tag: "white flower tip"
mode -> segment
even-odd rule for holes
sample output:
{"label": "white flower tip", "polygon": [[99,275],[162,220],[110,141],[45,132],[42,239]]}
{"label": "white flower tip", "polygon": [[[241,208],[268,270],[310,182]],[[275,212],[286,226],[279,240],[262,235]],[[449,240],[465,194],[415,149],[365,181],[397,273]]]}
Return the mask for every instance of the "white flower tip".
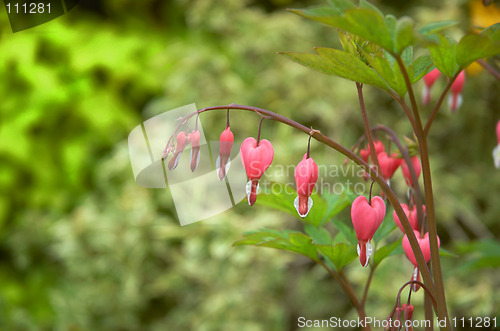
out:
{"label": "white flower tip", "polygon": [[493,151],[494,164],[497,169],[500,169],[500,144],[496,146]]}
{"label": "white flower tip", "polygon": [[313,201],[311,197],[308,197],[308,203],[307,210],[305,214],[301,214],[299,207],[299,197],[298,195],[294,201],[294,206],[296,210],[301,218],[305,218],[307,216],[313,205]]}
{"label": "white flower tip", "polygon": [[219,155],[216,161],[216,169],[217,175],[220,181],[223,181],[226,176],[230,168],[231,160],[229,156],[225,166],[224,172],[221,171],[220,162],[220,155]]}

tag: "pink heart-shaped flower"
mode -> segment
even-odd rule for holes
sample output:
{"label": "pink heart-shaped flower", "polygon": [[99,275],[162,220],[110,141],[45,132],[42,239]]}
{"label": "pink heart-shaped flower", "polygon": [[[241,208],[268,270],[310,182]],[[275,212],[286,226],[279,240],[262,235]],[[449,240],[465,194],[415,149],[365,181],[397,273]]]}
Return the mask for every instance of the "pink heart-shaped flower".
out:
{"label": "pink heart-shaped flower", "polygon": [[258,181],[270,165],[273,159],[274,153],[272,145],[268,140],[264,139],[257,142],[252,136],[244,140],[240,148],[240,153],[241,159],[249,180],[246,188],[247,198],[249,205],[253,205],[256,200],[258,185]]}
{"label": "pink heart-shaped flower", "polygon": [[384,219],[386,210],[384,201],[380,197],[376,196],[371,199],[371,204],[369,204],[365,196],[358,196],[354,201],[351,207],[351,217],[358,241],[358,253],[362,266],[367,266],[370,257],[372,253],[372,248],[369,242]]}
{"label": "pink heart-shaped flower", "polygon": [[[422,239],[419,231],[415,230],[414,232],[425,260],[428,264],[431,258],[431,254],[429,236],[427,231]],[[402,245],[407,257],[416,268],[418,265],[410,244],[407,235],[405,235],[402,241]],[[440,245],[440,241],[438,236],[438,248]]]}

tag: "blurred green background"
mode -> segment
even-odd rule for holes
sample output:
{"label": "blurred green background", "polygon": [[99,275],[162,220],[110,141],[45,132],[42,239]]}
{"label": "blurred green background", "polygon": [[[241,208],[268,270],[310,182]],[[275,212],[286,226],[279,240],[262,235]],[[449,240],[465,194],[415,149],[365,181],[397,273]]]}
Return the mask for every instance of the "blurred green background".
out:
{"label": "blurred green background", "polygon": [[[2,6],[0,16],[0,330],[296,330],[299,315],[311,319],[356,317],[339,285],[311,261],[285,252],[249,247],[231,247],[244,231],[263,227],[302,229],[301,224],[286,214],[263,207],[250,208],[244,203],[212,219],[180,228],[169,191],[142,188],[135,184],[129,161],[126,135],[144,120],[161,112],[195,102],[198,108],[234,102],[266,108],[318,129],[350,147],[363,132],[353,83],[311,71],[276,55],[276,51],[311,51],[314,46],[340,47],[335,31],[286,12],[284,8],[314,6],[322,1],[261,0],[247,1],[186,0],[160,1],[105,0],[83,2],[68,14],[38,27],[13,34]],[[431,131],[431,158],[442,247],[459,256],[442,258],[451,316],[499,316],[499,299],[500,172],[494,168],[491,153],[495,143],[494,127],[500,116],[499,82],[476,67],[467,78],[462,109],[452,116],[445,106]],[[478,15],[479,2],[394,1],[374,1],[386,13],[412,16],[421,24],[436,20],[457,19],[462,23],[450,33],[458,37],[478,20],[491,20],[492,9]],[[394,303],[398,287],[409,279],[412,268],[402,255],[386,260],[375,275],[367,308],[367,315],[385,319]],[[275,145],[275,163],[295,165],[304,153],[307,137],[286,127],[265,122],[263,135]],[[371,122],[394,126],[401,138],[410,132],[403,113],[387,95],[367,86],[365,93]],[[234,116],[231,129],[240,138],[257,133],[258,117],[247,114]],[[216,140],[225,123],[225,112],[213,112],[202,117],[207,138]],[[342,164],[344,157],[314,143],[312,148],[317,164]],[[368,274],[355,262],[346,270],[359,292]],[[149,103],[161,101],[165,109],[151,108],[144,112]],[[423,318],[422,307],[417,304],[415,318]],[[424,117],[431,111],[423,108]]]}

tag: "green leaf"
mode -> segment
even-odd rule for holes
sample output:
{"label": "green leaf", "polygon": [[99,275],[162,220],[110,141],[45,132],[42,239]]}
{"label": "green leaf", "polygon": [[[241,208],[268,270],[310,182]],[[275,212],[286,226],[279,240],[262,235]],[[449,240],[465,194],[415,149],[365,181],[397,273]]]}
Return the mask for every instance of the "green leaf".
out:
{"label": "green leaf", "polygon": [[440,34],[433,35],[433,37],[436,42],[429,45],[429,49],[434,63],[437,68],[445,75],[449,77],[453,77],[457,73],[458,69],[458,65],[456,62],[456,50],[457,46],[456,42]]}
{"label": "green leaf", "polygon": [[394,50],[394,45],[391,32],[388,28],[383,17],[379,11],[367,8],[357,8],[321,7],[322,8],[299,9],[293,9],[292,12],[304,17],[332,26],[357,35],[366,40],[381,46],[391,52]]}
{"label": "green leaf", "polygon": [[406,48],[405,48],[403,52],[401,53],[401,57],[406,66],[410,66],[412,64],[413,60],[413,48],[414,47],[410,46]]}
{"label": "green leaf", "polygon": [[402,238],[392,243],[379,248],[378,247],[376,251],[373,258],[374,264],[375,267],[379,265],[384,259],[390,256],[402,253],[404,252],[402,246],[401,247]]}
{"label": "green leaf", "polygon": [[358,241],[353,227],[345,224],[345,223],[339,220],[334,220],[333,222],[334,224],[341,233],[345,235],[345,236],[349,241],[351,243],[355,245],[357,245]]}
{"label": "green leaf", "polygon": [[450,27],[454,26],[458,24],[458,21],[441,21],[439,22],[434,22],[427,24],[424,26],[418,29],[418,32],[423,35],[433,34],[441,31]]}
{"label": "green leaf", "polygon": [[407,17],[401,17],[397,22],[395,29],[394,48],[394,52],[397,54],[401,54],[406,48],[414,43],[414,33],[413,31],[415,22],[411,18]]}
{"label": "green leaf", "polygon": [[[497,40],[488,35],[491,30],[483,30],[484,34],[468,34],[461,39],[456,48],[456,58],[460,69],[464,69],[473,62],[480,59],[500,54],[500,40]],[[500,26],[500,22],[496,25]]]}
{"label": "green leaf", "polygon": [[458,258],[459,256],[449,251],[442,248],[439,249],[439,254],[444,257],[449,257]]}
{"label": "green leaf", "polygon": [[267,247],[294,252],[305,256],[315,261],[319,261],[316,248],[312,243],[312,239],[308,236],[300,232],[290,231],[282,233],[275,231],[271,231],[268,229],[261,229],[263,230],[250,232],[244,234],[245,239],[240,240],[234,243],[233,246],[246,245],[252,245],[262,247]]}
{"label": "green leaf", "polygon": [[337,76],[357,82],[370,85],[376,86],[386,90],[388,87],[374,71],[354,55],[343,51],[327,48],[315,48],[318,54],[296,53],[279,53],[295,62],[323,73]]}
{"label": "green leaf", "polygon": [[320,224],[322,225],[345,209],[346,208],[351,205],[355,198],[354,194],[348,194],[348,189],[343,189],[341,194],[325,194],[321,197],[326,201],[326,208],[323,219]]}
{"label": "green leaf", "polygon": [[365,0],[361,0],[359,4],[360,9],[361,8],[364,8],[372,10],[376,12],[381,16],[383,16],[383,14],[376,6]]}
{"label": "green leaf", "polygon": [[395,59],[388,53],[384,51],[383,56],[377,55],[373,56],[364,50],[362,49],[363,55],[369,64],[378,74],[383,81],[395,92],[399,95],[404,96],[407,90],[404,82],[404,78],[398,66],[394,64]]}
{"label": "green leaf", "polygon": [[304,219],[299,216],[294,206],[294,201],[297,195],[293,190],[281,183],[273,182],[268,187],[268,189],[263,189],[256,202],[259,205],[267,206],[272,208],[286,212],[307,223],[310,223],[317,226],[323,221],[327,207],[327,202],[315,192],[310,196],[313,201],[313,206],[308,214]]}
{"label": "green leaf", "polygon": [[467,255],[462,259],[466,260],[460,264],[460,270],[465,271],[472,271],[487,268],[500,268],[500,242],[492,239],[483,239],[481,240],[464,243],[459,243],[456,248],[457,252],[462,255]]}
{"label": "green leaf", "polygon": [[311,237],[313,244],[324,245],[331,245],[332,243],[332,238],[330,234],[325,228],[321,227],[317,227],[311,224],[306,224],[305,227],[305,232]]}
{"label": "green leaf", "polygon": [[354,260],[357,256],[356,249],[356,245],[351,245],[340,243],[334,246],[330,245],[316,245],[317,249],[327,257],[335,266],[338,271],[339,271]]}
{"label": "green leaf", "polygon": [[426,74],[431,71],[433,65],[432,60],[430,55],[426,54],[417,58],[410,67],[413,73],[410,77],[412,84],[418,81]]}
{"label": "green leaf", "polygon": [[346,10],[351,8],[355,8],[355,5],[349,0],[329,0],[329,2],[336,11],[339,14]]}
{"label": "green leaf", "polygon": [[381,225],[376,232],[373,238],[374,241],[377,242],[384,238],[390,233],[397,227],[396,225],[392,219],[392,213],[388,213],[385,218]]}

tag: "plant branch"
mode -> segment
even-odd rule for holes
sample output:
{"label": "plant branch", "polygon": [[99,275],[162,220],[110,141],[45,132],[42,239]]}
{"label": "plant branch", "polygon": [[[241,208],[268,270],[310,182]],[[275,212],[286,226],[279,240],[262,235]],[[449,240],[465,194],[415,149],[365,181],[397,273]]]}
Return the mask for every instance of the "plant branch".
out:
{"label": "plant branch", "polygon": [[426,123],[423,134],[427,137],[428,134],[431,126],[442,104],[447,93],[451,87],[451,86],[455,80],[458,75],[458,74],[451,79],[449,81],[442,93],[431,114]]}
{"label": "plant branch", "polygon": [[367,299],[369,289],[373,278],[374,272],[376,267],[372,267],[371,266],[370,271],[363,293],[363,295],[361,301],[361,303],[364,307]]}
{"label": "plant branch", "polygon": [[386,132],[397,147],[402,155],[408,167],[413,183],[416,183],[414,188],[415,192],[415,201],[417,205],[417,218],[423,221],[424,212],[423,211],[423,198],[421,190],[418,184],[418,178],[410,156],[408,149],[404,148],[396,134],[393,130],[386,126],[382,125],[378,125],[371,130],[373,131],[380,130]]}
{"label": "plant branch", "polygon": [[[348,280],[342,272],[340,274],[331,269],[327,266],[320,260],[316,262],[321,265],[332,277],[338,281],[344,291],[348,296],[354,306],[358,312],[359,318],[363,321],[366,317],[366,313],[364,309],[364,304],[359,301],[357,296],[352,286]],[[370,326],[365,324],[364,330],[371,330]]]}
{"label": "plant branch", "polygon": [[450,325],[450,330],[452,328],[449,322],[442,274],[440,261],[435,214],[431,175],[428,149],[426,136],[424,134],[422,124],[409,77],[403,62],[399,55],[396,59],[404,78],[408,91],[412,106],[413,114],[415,118],[417,126],[416,136],[419,141],[420,154],[421,158],[424,183],[426,205],[427,223],[428,227],[431,252],[431,262],[435,288],[436,293],[435,297],[437,302],[437,314],[440,319],[446,319],[446,325]]}
{"label": "plant branch", "polygon": [[378,172],[381,173],[381,168],[379,162],[378,157],[376,153],[372,132],[370,129],[369,123],[365,106],[363,94],[363,84],[357,82],[356,84],[358,95],[359,102],[362,114],[365,132],[370,150],[370,155],[376,167]]}
{"label": "plant branch", "polygon": [[477,60],[477,62],[485,69],[498,80],[500,80],[500,72],[497,71],[496,68],[495,68],[488,63],[482,59]]}

